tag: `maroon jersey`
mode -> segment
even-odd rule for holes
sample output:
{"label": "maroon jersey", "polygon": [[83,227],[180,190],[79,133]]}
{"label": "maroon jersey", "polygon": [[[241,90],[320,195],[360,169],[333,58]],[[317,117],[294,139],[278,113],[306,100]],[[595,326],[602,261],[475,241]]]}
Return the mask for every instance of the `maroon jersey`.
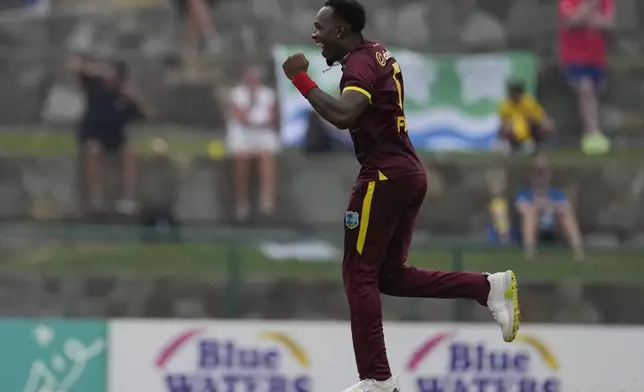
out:
{"label": "maroon jersey", "polygon": [[400,66],[387,50],[376,43],[365,41],[341,62],[343,74],[340,83],[341,91],[352,90],[360,92],[369,98],[370,104],[349,130],[354,146],[356,156],[361,166],[358,181],[372,181],[417,174],[424,174],[425,170],[415,151],[407,132],[407,125],[403,110],[404,98],[404,85]]}

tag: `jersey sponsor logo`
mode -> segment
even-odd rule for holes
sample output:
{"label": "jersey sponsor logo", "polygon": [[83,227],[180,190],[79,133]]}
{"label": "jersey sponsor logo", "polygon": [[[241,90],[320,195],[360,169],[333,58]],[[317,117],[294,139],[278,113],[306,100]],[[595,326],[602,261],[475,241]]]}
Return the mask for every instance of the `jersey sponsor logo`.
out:
{"label": "jersey sponsor logo", "polygon": [[386,61],[383,54],[380,52],[376,52],[376,59],[379,64],[383,67],[386,65]]}
{"label": "jersey sponsor logo", "polygon": [[392,57],[391,53],[387,50],[382,51],[384,52],[376,52],[375,56],[378,63],[383,67],[386,65],[387,60],[388,60]]}
{"label": "jersey sponsor logo", "polygon": [[357,212],[351,211],[346,211],[345,216],[345,224],[348,229],[352,230],[359,226],[359,215]]}

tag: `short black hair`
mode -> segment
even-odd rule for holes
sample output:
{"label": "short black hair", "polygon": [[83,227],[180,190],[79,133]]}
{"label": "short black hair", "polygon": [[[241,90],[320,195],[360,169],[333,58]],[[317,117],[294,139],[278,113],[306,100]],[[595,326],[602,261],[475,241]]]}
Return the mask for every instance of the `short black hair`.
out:
{"label": "short black hair", "polygon": [[357,0],[326,0],[325,6],[332,8],[335,14],[336,14],[350,25],[352,31],[356,33],[361,33],[365,27],[366,23],[366,12],[362,3]]}
{"label": "short black hair", "polygon": [[507,87],[508,91],[512,93],[523,94],[525,91],[525,83],[521,80],[517,79],[513,79],[508,82]]}

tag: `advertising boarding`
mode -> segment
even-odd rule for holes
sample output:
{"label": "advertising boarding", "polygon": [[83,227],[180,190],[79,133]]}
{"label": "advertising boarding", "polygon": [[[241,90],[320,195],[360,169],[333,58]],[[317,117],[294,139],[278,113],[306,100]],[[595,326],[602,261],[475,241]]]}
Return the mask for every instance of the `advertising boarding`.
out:
{"label": "advertising boarding", "polygon": [[0,392],[106,392],[106,323],[102,321],[72,321],[52,319],[3,319],[0,324]]}
{"label": "advertising boarding", "polygon": [[[349,325],[345,323],[305,322],[281,322],[253,321],[115,321],[110,326],[109,375],[109,391],[208,392],[340,392],[356,382],[358,378],[355,365]],[[385,323],[388,356],[393,374],[398,374],[401,392],[644,392],[644,329],[583,326],[556,326],[524,325],[516,342],[505,343],[496,324]]]}
{"label": "advertising boarding", "polygon": [[344,325],[320,327],[313,324],[253,322],[142,322],[118,321],[112,323],[110,334],[112,343],[109,362],[110,391],[201,392],[314,392],[325,386],[324,371],[342,372],[342,360],[335,364],[328,360],[338,354],[346,355],[351,354],[350,348],[337,351],[331,340],[347,341],[350,337]]}

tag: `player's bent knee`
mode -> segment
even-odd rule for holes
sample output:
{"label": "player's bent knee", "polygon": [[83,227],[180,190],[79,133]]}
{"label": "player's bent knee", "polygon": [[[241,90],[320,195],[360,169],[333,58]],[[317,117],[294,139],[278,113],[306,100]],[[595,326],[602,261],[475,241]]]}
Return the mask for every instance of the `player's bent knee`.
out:
{"label": "player's bent knee", "polygon": [[396,269],[394,270],[387,270],[385,274],[381,273],[378,279],[378,285],[379,291],[383,294],[392,296],[396,296],[399,292],[400,272],[402,270]]}
{"label": "player's bent knee", "polygon": [[[366,287],[378,285],[378,270],[370,265],[368,265],[363,260],[364,265],[350,265],[345,262],[345,266],[343,269],[343,280],[346,290],[356,291]],[[354,262],[352,261],[348,263]]]}
{"label": "player's bent knee", "polygon": [[380,279],[378,283],[379,292],[385,295],[389,295],[391,296],[395,295],[396,290],[395,289],[390,282],[386,281],[387,280]]}

